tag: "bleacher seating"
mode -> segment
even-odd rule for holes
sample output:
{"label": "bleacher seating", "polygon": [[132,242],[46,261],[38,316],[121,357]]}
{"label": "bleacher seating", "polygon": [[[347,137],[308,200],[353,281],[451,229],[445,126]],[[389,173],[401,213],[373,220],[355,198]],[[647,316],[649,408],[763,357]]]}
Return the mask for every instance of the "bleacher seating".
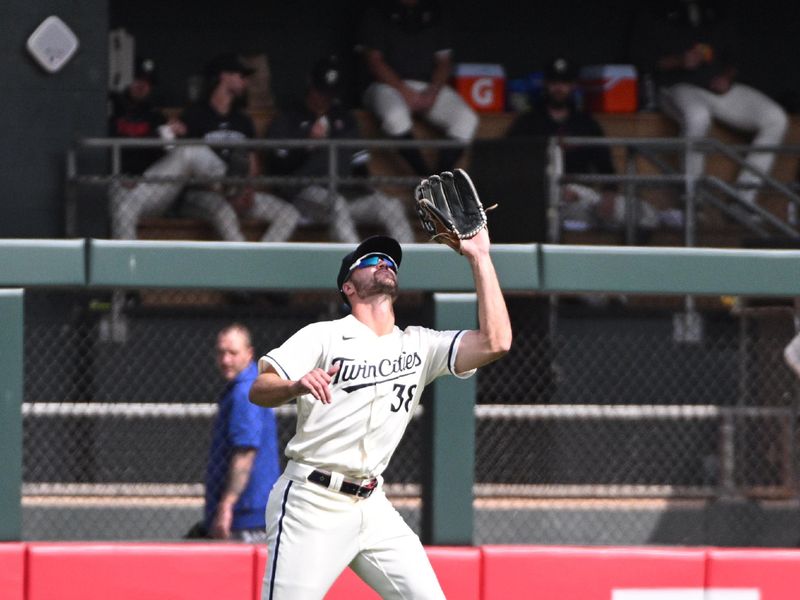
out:
{"label": "bleacher seating", "polygon": [[[653,138],[678,136],[678,129],[673,122],[658,112],[641,112],[637,113],[609,113],[596,115],[608,137],[634,137]],[[197,219],[162,218],[143,219],[139,227],[139,238],[144,239],[174,239],[215,240],[215,235],[209,224]],[[719,214],[707,213],[699,225],[702,229],[703,245],[735,247],[741,245],[743,239],[751,237],[745,229],[726,220]],[[483,113],[480,119],[477,138],[487,139],[502,137],[514,118],[515,113]],[[370,167],[375,175],[406,175],[411,174],[394,153],[387,151],[373,151]],[[612,244],[625,243],[622,234],[609,232],[565,232],[562,241],[569,243],[589,243]],[[792,182],[797,179],[799,154],[779,154],[772,175],[781,182]],[[707,172],[726,181],[734,181],[738,167],[730,160],[720,156],[710,156],[707,165]],[[709,136],[730,144],[746,144],[749,140],[744,134],[715,124]],[[365,138],[377,138],[382,137],[377,123],[369,112],[358,110],[357,115]],[[655,245],[683,245],[681,231],[657,231],[649,238],[648,243]],[[299,241],[327,241],[325,227],[312,226],[300,228],[293,238]],[[786,200],[774,194],[762,194],[762,205],[781,218],[786,218]],[[664,208],[675,202],[668,192],[648,189],[643,194],[652,204]],[[259,136],[264,134],[275,111],[250,111]],[[800,144],[800,116],[792,117],[785,144]],[[243,229],[248,240],[258,240],[265,227],[263,223],[244,221]],[[435,129],[419,121],[415,126],[415,134],[422,139],[431,139],[439,136]],[[612,151],[618,172],[624,172],[624,149],[615,147]],[[640,160],[636,166],[643,174],[655,174],[654,168]],[[177,109],[164,109],[168,115],[177,114]],[[410,195],[408,201],[409,211],[413,211]],[[402,188],[390,190],[403,195]]]}

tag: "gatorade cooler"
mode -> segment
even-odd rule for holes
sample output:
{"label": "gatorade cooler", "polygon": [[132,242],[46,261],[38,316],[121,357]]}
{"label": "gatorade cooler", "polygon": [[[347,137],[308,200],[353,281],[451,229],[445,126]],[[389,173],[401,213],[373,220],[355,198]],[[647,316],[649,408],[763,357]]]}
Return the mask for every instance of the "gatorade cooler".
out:
{"label": "gatorade cooler", "polygon": [[586,108],[591,112],[610,113],[619,113],[636,112],[638,108],[638,79],[636,70],[633,65],[592,65],[581,68],[579,76],[579,81],[583,90]]}
{"label": "gatorade cooler", "polygon": [[468,104],[479,112],[502,112],[505,105],[505,73],[501,64],[457,64],[454,72],[455,88]]}

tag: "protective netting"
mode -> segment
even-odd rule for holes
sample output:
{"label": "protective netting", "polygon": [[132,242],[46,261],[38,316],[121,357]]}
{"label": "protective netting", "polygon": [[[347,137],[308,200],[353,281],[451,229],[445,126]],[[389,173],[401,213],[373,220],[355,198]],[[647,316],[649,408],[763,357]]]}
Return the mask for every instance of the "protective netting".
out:
{"label": "protective netting", "polygon": [[[781,351],[794,333],[794,312],[788,304],[741,301],[733,306],[712,298],[697,311],[687,311],[682,298],[550,297],[519,294],[508,296],[516,340],[509,356],[479,371],[476,413],[475,543],[572,543],[792,545],[798,541],[796,380],[783,362]],[[201,515],[204,472],[215,401],[224,383],[214,364],[216,332],[234,321],[250,327],[257,355],[268,351],[306,323],[340,316],[336,293],[304,293],[120,290],[114,292],[26,291],[23,522],[24,539],[179,539]],[[420,530],[421,483],[424,468],[423,415],[416,416],[385,474],[388,492],[415,530]],[[405,293],[398,301],[398,324],[426,323],[425,296]],[[292,406],[277,411],[281,446],[291,437],[295,423]],[[114,297],[125,299],[120,310],[112,310]]]}

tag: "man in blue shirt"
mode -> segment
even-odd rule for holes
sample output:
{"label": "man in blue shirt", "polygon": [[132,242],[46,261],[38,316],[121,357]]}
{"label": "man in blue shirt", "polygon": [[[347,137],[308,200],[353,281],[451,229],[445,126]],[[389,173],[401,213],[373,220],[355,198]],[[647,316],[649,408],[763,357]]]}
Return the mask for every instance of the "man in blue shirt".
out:
{"label": "man in blue shirt", "polygon": [[217,365],[227,384],[218,402],[218,412],[214,423],[206,479],[205,511],[204,522],[208,537],[219,539],[231,539],[249,542],[265,541],[265,508],[271,488],[280,474],[276,420],[273,410],[259,407],[249,402],[249,390],[257,375],[250,334],[247,328],[239,324],[231,324],[218,333],[216,348]]}

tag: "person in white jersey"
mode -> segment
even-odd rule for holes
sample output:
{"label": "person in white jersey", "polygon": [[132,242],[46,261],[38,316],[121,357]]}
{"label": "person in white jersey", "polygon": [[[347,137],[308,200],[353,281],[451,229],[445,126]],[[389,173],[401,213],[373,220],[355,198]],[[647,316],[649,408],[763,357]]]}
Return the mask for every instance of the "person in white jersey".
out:
{"label": "person in white jersey", "polygon": [[437,331],[415,325],[402,330],[395,325],[394,302],[398,293],[398,272],[402,257],[401,247],[393,237],[371,236],[343,258],[337,280],[339,292],[352,309],[346,318],[307,325],[258,361],[259,374],[250,391],[250,402],[269,408],[297,399],[297,430],[286,447],[287,467],[271,491],[267,509],[268,555],[261,600],[321,599],[347,565],[384,599],[438,599],[445,598],[421,542],[384,495],[381,476],[404,433],[421,398],[424,387],[443,374],[469,378],[477,368],[499,359],[510,350],[512,332],[507,309],[490,255],[490,238],[485,227],[475,237],[462,241],[461,252],[471,266],[477,294],[479,330]]}

